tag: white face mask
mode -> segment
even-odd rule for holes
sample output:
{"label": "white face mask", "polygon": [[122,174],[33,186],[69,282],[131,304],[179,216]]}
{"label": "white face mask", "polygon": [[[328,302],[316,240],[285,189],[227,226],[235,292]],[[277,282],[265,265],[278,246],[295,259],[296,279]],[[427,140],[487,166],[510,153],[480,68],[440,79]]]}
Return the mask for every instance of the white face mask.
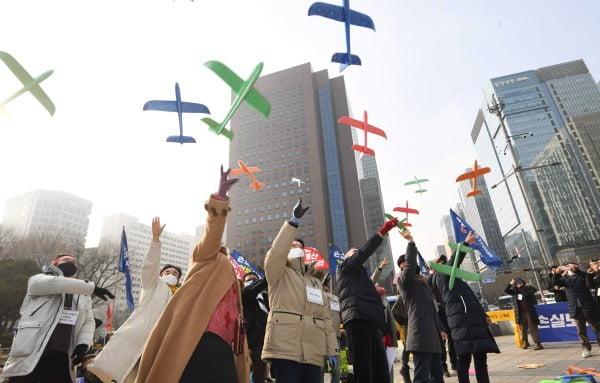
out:
{"label": "white face mask", "polygon": [[254,280],[249,280],[244,283],[244,287],[247,287],[253,284],[254,282]]}
{"label": "white face mask", "polygon": [[170,275],[170,274],[162,277],[162,280],[166,283],[170,285],[176,285],[178,280],[174,275]]}
{"label": "white face mask", "polygon": [[575,272],[570,270],[566,273],[570,276],[572,276],[576,273]]}
{"label": "white face mask", "polygon": [[288,258],[300,258],[304,257],[304,250],[300,248],[292,248],[288,254]]}

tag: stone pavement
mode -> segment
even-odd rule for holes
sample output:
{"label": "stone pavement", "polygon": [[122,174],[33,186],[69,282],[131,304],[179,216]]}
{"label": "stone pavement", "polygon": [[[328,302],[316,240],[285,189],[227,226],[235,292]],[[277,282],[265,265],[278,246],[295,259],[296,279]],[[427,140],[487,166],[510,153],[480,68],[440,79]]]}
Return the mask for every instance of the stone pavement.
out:
{"label": "stone pavement", "polygon": [[[565,374],[566,368],[570,365],[582,368],[595,368],[600,371],[600,348],[596,342],[592,346],[592,356],[585,359],[581,356],[583,347],[577,342],[551,343],[543,344],[545,350],[534,351],[532,348],[525,350],[516,347],[513,334],[495,338],[501,350],[501,354],[488,354],[488,364],[490,383],[537,383],[544,379],[551,379],[557,376]],[[395,383],[403,383],[399,373],[401,363],[394,363]],[[516,366],[532,363],[543,363],[544,366],[533,369],[523,369]],[[458,382],[455,371],[451,371],[451,378],[445,378],[445,383],[454,383]],[[476,383],[475,375],[471,375],[471,382]]]}

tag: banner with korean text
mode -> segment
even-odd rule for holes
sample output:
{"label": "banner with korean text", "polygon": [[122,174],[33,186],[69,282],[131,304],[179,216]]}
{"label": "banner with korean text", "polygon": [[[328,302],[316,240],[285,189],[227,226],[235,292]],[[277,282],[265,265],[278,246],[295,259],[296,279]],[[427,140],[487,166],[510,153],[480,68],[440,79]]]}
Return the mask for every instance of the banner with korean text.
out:
{"label": "banner with korean text", "polygon": [[[566,301],[557,303],[540,305],[535,306],[540,322],[538,327],[541,342],[578,342],[579,340],[577,333],[577,329],[574,321],[569,314]],[[588,324],[587,332],[590,342],[595,342],[597,338]]]}

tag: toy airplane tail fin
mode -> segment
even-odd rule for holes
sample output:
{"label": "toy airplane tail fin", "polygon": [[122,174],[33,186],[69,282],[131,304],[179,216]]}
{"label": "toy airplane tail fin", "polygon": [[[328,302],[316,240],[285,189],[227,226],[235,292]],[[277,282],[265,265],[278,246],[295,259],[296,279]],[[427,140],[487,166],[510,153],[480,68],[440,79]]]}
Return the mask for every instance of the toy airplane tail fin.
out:
{"label": "toy airplane tail fin", "polygon": [[348,53],[335,53],[332,57],[331,61],[336,62],[342,64],[339,71],[343,71],[347,66],[352,65],[361,65],[361,61],[359,57],[359,56]]}
{"label": "toy airplane tail fin", "polygon": [[421,189],[419,190],[414,191],[417,193],[423,194],[421,193],[427,192],[427,189]]}
{"label": "toy airplane tail fin", "polygon": [[482,193],[482,190],[478,189],[474,190],[473,190],[467,193],[466,197],[472,197],[478,195]]}
{"label": "toy airplane tail fin", "polygon": [[257,191],[262,187],[266,185],[262,182],[257,181],[250,184],[250,187],[254,189],[256,191]]}
{"label": "toy airplane tail fin", "polygon": [[208,117],[207,117],[200,119],[204,122],[209,126],[209,130],[218,135],[223,135],[229,139],[230,141],[233,137],[233,132],[225,128],[223,124],[218,123],[212,119]]}
{"label": "toy airplane tail fin", "polygon": [[189,136],[169,136],[168,138],[167,136],[166,142],[171,142],[183,144],[186,143],[196,143],[195,139],[193,137]]}
{"label": "toy airplane tail fin", "polygon": [[355,150],[363,153],[368,155],[375,156],[375,154],[374,150],[365,146],[359,145],[354,145],[350,148],[353,150]]}

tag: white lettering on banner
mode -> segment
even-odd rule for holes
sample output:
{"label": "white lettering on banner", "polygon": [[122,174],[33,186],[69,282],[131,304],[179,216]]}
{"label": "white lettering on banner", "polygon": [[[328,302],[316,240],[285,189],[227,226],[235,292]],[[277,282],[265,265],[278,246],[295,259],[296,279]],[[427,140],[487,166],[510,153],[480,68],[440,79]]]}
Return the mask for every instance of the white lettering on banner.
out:
{"label": "white lettering on banner", "polygon": [[76,322],[79,314],[80,313],[76,310],[69,310],[65,309],[62,314],[59,320],[59,323],[64,324],[71,325],[75,325]]}
{"label": "white lettering on banner", "polygon": [[556,328],[575,327],[574,321],[568,313],[561,313],[559,314],[552,314],[550,318],[548,318],[542,315],[539,315],[540,324],[539,324],[538,328]]}
{"label": "white lettering on banner", "polygon": [[308,286],[306,286],[307,295],[307,299],[309,302],[318,304],[323,305],[323,298],[321,290],[319,289]]}

